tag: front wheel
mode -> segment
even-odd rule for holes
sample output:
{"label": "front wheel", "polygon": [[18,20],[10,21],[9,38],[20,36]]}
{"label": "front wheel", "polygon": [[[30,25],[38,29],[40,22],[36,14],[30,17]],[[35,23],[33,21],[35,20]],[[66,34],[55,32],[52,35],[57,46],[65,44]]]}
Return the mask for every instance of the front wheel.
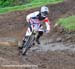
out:
{"label": "front wheel", "polygon": [[26,47],[22,49],[22,55],[26,55],[26,54],[28,50],[28,47],[27,49]]}
{"label": "front wheel", "polygon": [[26,55],[27,51],[33,46],[33,43],[31,41],[28,46],[24,47],[22,50],[22,55]]}
{"label": "front wheel", "polygon": [[35,35],[31,35],[27,41],[26,42],[22,50],[22,55],[26,55],[27,51],[33,46],[35,37],[33,36]]}
{"label": "front wheel", "polygon": [[24,44],[22,50],[22,55],[26,55],[27,52],[30,46],[30,36]]}

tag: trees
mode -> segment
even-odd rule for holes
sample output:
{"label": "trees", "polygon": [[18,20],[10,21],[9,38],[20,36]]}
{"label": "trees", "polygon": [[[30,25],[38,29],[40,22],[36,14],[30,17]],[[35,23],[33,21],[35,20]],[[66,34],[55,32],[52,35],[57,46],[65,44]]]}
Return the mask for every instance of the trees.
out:
{"label": "trees", "polygon": [[0,3],[0,7],[12,6],[12,4],[13,4],[15,0],[1,0]]}
{"label": "trees", "polygon": [[0,0],[0,7],[2,7],[13,6],[25,4],[31,2],[33,0]]}

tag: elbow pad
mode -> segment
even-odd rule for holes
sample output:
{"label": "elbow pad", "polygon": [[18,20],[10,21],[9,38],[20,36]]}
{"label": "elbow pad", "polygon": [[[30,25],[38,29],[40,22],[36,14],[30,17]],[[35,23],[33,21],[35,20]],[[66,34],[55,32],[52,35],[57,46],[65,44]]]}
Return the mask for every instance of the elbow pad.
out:
{"label": "elbow pad", "polygon": [[50,31],[48,30],[50,30],[50,26],[48,22],[44,23],[46,24],[46,30]]}

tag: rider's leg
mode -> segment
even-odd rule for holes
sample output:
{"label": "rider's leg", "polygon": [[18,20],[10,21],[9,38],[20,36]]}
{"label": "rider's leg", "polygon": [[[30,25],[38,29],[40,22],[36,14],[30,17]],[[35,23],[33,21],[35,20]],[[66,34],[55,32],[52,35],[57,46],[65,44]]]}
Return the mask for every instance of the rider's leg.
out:
{"label": "rider's leg", "polygon": [[22,41],[21,47],[20,45],[19,47],[17,48],[22,49],[26,41],[26,36],[25,36]]}
{"label": "rider's leg", "polygon": [[38,36],[37,34],[36,40],[37,44],[40,44],[40,41],[39,40],[42,35],[43,35],[43,31],[38,31]]}
{"label": "rider's leg", "polygon": [[22,45],[23,47],[26,41],[29,36],[25,36],[22,42]]}

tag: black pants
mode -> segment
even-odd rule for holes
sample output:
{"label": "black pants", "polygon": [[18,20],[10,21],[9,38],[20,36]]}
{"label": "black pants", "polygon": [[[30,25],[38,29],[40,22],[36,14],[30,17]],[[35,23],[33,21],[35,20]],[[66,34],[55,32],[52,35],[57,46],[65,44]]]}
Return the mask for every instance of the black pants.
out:
{"label": "black pants", "polygon": [[39,39],[43,34],[43,31],[38,31],[38,34],[36,38],[38,41]]}

